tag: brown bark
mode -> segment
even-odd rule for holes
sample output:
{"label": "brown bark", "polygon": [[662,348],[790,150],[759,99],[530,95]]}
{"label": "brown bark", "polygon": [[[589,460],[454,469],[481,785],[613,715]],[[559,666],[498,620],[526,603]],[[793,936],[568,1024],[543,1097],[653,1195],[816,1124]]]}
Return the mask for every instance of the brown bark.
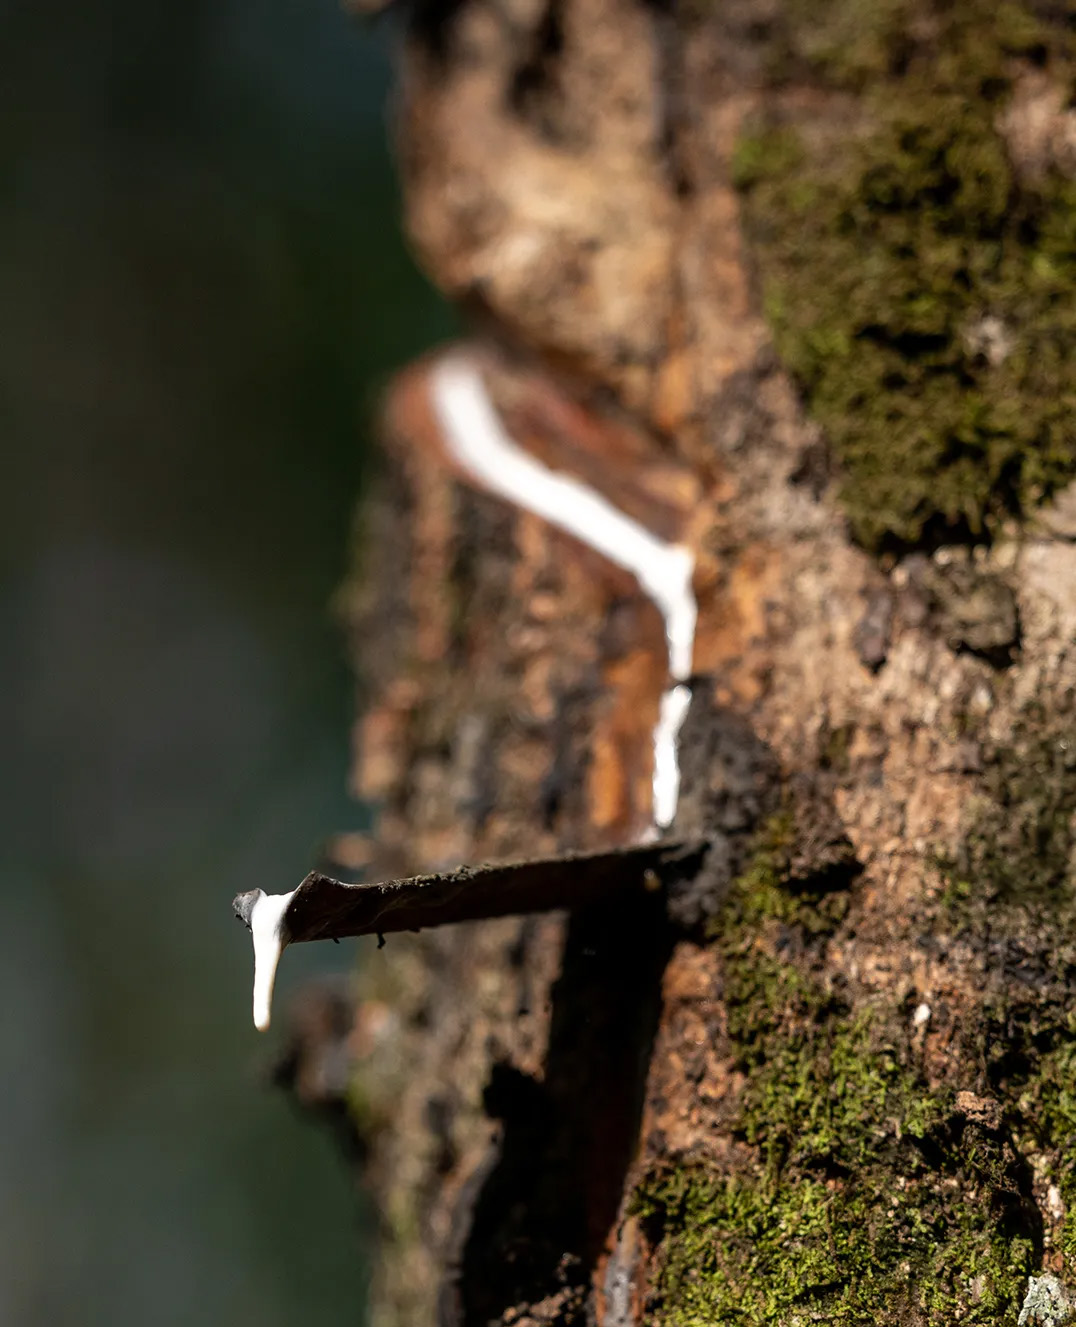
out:
{"label": "brown bark", "polygon": [[[385,1222],[372,1319],[381,1324],[716,1321],[728,1287],[742,1296],[744,1322],[859,1321],[859,1284],[878,1259],[877,1322],[1010,1321],[1029,1271],[1064,1272],[1067,1159],[1036,1059],[1062,1053],[1072,953],[1049,921],[1068,905],[1066,865],[1053,872],[1042,911],[1006,895],[986,857],[1026,852],[1026,803],[1006,804],[1004,783],[1046,749],[1050,824],[1035,819],[1031,857],[1070,849],[1072,765],[1063,756],[1074,681],[1076,550],[1063,513],[983,545],[874,559],[851,539],[819,432],[774,353],[754,283],[730,161],[746,115],[779,100],[823,134],[848,101],[810,85],[768,86],[762,32],[781,10],[751,0],[688,16],[626,0],[472,0],[419,13],[405,59],[399,135],[409,227],[432,278],[481,316],[486,380],[512,434],[543,459],[579,474],[699,558],[695,701],[681,742],[685,787],[676,834],[706,834],[715,845],[705,869],[670,892],[548,916],[492,920],[405,937],[364,958],[353,1106],[370,1142],[368,1174]],[[472,487],[446,459],[420,364],[393,385],[386,411],[387,470],[365,532],[362,584],[344,603],[365,688],[355,791],[380,805],[375,876],[629,844],[647,828],[653,729],[666,670],[660,619],[630,577],[536,519]],[[827,1261],[828,1272],[785,1297],[771,1235],[741,1228],[721,1197],[703,1217],[690,1203],[732,1187],[768,1213],[817,1190],[833,1199],[824,1242],[786,1215],[793,1262]],[[932,1214],[886,1230],[907,1254],[883,1246],[881,1189]],[[698,1254],[686,1254],[694,1222],[704,1227]]]}

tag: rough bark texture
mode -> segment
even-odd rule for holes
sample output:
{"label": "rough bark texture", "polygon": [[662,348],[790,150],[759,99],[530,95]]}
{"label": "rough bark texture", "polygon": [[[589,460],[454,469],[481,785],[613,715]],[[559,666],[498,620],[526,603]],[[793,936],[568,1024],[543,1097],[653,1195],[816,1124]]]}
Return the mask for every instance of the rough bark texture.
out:
{"label": "rough bark texture", "polygon": [[[414,14],[398,115],[408,225],[431,277],[483,317],[486,380],[514,436],[537,453],[584,476],[698,555],[697,686],[681,749],[686,782],[679,826],[714,839],[706,867],[662,902],[481,923],[409,937],[364,960],[352,1104],[386,1230],[372,1306],[374,1323],[950,1324],[1014,1324],[1033,1274],[1056,1274],[1022,1321],[1048,1321],[1076,1280],[1076,1057],[1073,835],[1076,812],[1076,518],[1065,485],[1073,471],[1076,253],[1070,11],[1066,6],[742,0],[674,9],[633,0],[435,0]],[[364,684],[356,790],[380,805],[377,874],[629,842],[647,826],[652,730],[666,669],[660,619],[630,579],[540,522],[465,484],[443,457],[420,364],[394,384],[386,410],[386,475],[367,519],[359,584],[343,602]]]}

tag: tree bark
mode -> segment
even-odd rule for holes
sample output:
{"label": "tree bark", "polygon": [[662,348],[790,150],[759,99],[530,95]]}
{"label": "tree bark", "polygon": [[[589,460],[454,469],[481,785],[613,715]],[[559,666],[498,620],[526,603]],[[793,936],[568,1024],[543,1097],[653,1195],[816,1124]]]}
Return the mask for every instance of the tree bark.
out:
{"label": "tree bark", "polygon": [[[1076,136],[1067,16],[1046,6],[753,0],[675,7],[630,0],[433,0],[413,13],[397,114],[407,222],[425,269],[483,328],[472,349],[509,433],[548,464],[571,470],[697,558],[694,700],[680,743],[684,786],[675,832],[704,833],[713,845],[704,868],[669,891],[557,914],[470,923],[397,939],[364,960],[350,1107],[368,1143],[367,1171],[385,1226],[371,1310],[374,1323],[931,1324],[1061,1321],[1076,1271],[1074,908],[1076,541],[1072,314],[1076,261],[1070,217]],[[363,686],[355,791],[379,805],[375,876],[627,844],[647,831],[654,727],[667,669],[660,616],[630,576],[553,528],[472,484],[446,454],[425,362],[403,373],[387,394],[384,475],[366,514],[360,573],[342,601]]]}

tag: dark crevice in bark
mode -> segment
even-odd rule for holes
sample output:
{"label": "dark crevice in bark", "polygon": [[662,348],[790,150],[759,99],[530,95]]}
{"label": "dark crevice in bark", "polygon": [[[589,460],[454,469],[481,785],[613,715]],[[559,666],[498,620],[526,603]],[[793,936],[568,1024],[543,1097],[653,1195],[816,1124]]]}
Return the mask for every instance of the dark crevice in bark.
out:
{"label": "dark crevice in bark", "polygon": [[942,1173],[952,1172],[956,1164],[978,1175],[986,1191],[991,1221],[1001,1236],[1009,1240],[1023,1237],[1031,1242],[1034,1260],[1041,1263],[1044,1247],[1044,1223],[1034,1198],[1034,1177],[1026,1158],[1018,1151],[1010,1131],[1000,1118],[995,1122],[969,1118],[958,1110],[936,1131],[910,1141],[928,1167]]}
{"label": "dark crevice in bark", "polygon": [[708,845],[700,870],[671,881],[669,892],[669,915],[676,925],[688,931],[703,929],[717,915],[731,882],[741,872],[753,849],[755,835],[762,821],[779,807],[780,795],[780,769],[772,751],[758,736],[748,720],[734,711],[714,704],[701,680],[695,687],[691,707],[680,738],[679,755],[682,783],[676,823],[677,834],[686,832],[705,840]]}
{"label": "dark crevice in bark", "polygon": [[657,85],[660,93],[658,139],[659,156],[667,169],[673,195],[680,200],[688,199],[696,190],[685,144],[691,121],[684,53],[685,34],[674,0],[645,0],[652,15],[658,67]]}
{"label": "dark crevice in bark", "polygon": [[469,0],[416,0],[410,12],[409,35],[419,48],[434,60],[438,66],[447,67],[450,58],[451,36],[457,17]]}
{"label": "dark crevice in bark", "polygon": [[485,619],[497,620],[512,595],[511,578],[514,544],[514,519],[511,508],[461,485],[457,490],[457,500],[460,505],[460,518],[456,526],[450,582],[456,603],[469,605],[468,613],[458,612],[454,615],[449,663],[465,667],[468,661],[469,625],[472,617],[480,615]]}
{"label": "dark crevice in bark", "polygon": [[575,813],[583,803],[585,794],[586,765],[578,759],[578,743],[572,738],[584,729],[585,716],[592,711],[599,697],[599,684],[595,681],[589,685],[566,690],[558,699],[552,725],[553,743],[553,757],[540,789],[540,805],[543,827],[552,830],[564,812]]}
{"label": "dark crevice in bark", "polygon": [[531,123],[549,140],[557,140],[557,104],[560,99],[557,75],[558,61],[564,47],[563,0],[549,0],[543,13],[531,36],[527,49],[514,70],[508,89],[508,104],[514,114]]}

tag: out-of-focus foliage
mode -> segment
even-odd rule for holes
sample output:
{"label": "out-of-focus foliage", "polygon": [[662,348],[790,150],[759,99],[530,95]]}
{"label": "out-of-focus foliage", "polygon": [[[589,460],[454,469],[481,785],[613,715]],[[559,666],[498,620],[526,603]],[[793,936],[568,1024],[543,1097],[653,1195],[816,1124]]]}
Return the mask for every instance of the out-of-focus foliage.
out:
{"label": "out-of-focus foliage", "polygon": [[[228,899],[240,888],[288,889],[313,861],[320,840],[359,814],[345,799],[350,687],[326,606],[345,559],[373,401],[381,375],[444,332],[446,317],[410,264],[399,235],[384,116],[390,34],[349,25],[335,0],[5,0],[0,7],[0,734],[6,759],[0,861],[0,1052],[8,1085],[0,1109],[0,1320],[8,1327],[36,1324],[316,1324],[359,1320],[364,1270],[353,1195],[327,1140],[301,1127],[251,1070],[268,1055],[250,1027],[250,945],[229,916]],[[286,957],[280,1011],[300,978],[328,959],[345,972],[351,954],[309,951]]]}

